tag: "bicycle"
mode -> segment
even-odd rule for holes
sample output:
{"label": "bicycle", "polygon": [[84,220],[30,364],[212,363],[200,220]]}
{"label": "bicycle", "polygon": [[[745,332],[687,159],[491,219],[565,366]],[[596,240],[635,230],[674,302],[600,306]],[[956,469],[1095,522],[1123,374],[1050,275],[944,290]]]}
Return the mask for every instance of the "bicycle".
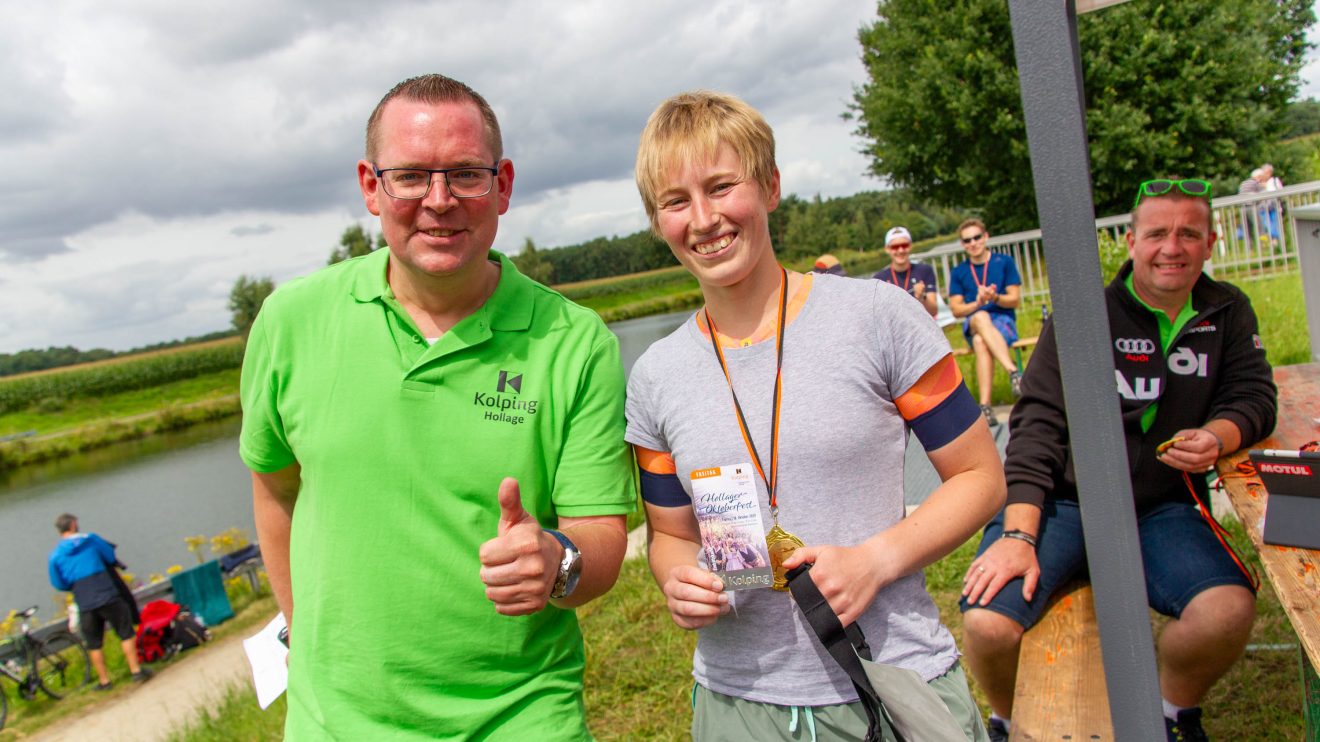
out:
{"label": "bicycle", "polygon": [[[37,605],[17,614],[24,619],[19,636],[14,639],[13,643],[19,654],[18,658],[11,657],[0,664],[0,676],[6,677],[18,685],[19,696],[28,701],[34,700],[39,691],[57,701],[66,694],[79,689],[90,683],[91,669],[88,651],[80,638],[68,630],[60,628],[40,638],[33,632],[28,621],[37,611]],[[0,687],[0,730],[4,727],[7,717],[7,695]]]}

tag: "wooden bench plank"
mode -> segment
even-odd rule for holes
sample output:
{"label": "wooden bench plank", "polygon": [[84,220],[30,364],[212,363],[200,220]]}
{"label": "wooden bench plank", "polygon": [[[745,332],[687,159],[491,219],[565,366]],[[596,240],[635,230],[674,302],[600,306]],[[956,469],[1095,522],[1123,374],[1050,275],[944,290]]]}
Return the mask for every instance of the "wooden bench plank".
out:
{"label": "wooden bench plank", "polygon": [[1012,718],[1011,740],[1026,742],[1069,740],[1073,742],[1109,741],[1114,739],[1108,702],[1092,588],[1088,582],[1071,582],[1060,591],[1041,620],[1023,636]]}
{"label": "wooden bench plank", "polygon": [[[1033,337],[1019,339],[1010,345],[1010,348],[1018,351],[1034,346],[1038,341],[1038,336],[1031,336]],[[955,356],[963,356],[971,354],[971,349],[967,347],[952,348],[952,354]]]}

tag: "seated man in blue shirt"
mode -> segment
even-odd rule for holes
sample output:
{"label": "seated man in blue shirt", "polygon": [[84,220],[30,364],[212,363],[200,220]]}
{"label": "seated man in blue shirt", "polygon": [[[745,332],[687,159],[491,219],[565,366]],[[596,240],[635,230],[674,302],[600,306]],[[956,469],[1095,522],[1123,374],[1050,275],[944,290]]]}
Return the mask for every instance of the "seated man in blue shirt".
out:
{"label": "seated man in blue shirt", "polygon": [[988,246],[988,231],[982,221],[971,217],[959,226],[960,239],[969,259],[954,268],[950,277],[949,306],[954,316],[963,319],[963,334],[974,352],[978,400],[982,411],[991,427],[998,424],[990,406],[994,366],[996,362],[1008,372],[1014,396],[1020,395],[1020,375],[1008,349],[1018,338],[1015,309],[1020,305],[1021,278],[1014,259],[1006,254],[992,252]]}
{"label": "seated man in blue shirt", "polygon": [[80,614],[80,627],[94,668],[98,677],[97,690],[108,690],[111,685],[102,648],[106,623],[111,624],[121,641],[121,646],[133,679],[140,682],[148,679],[152,673],[139,664],[134,629],[136,606],[122,581],[113,570],[122,566],[115,554],[115,546],[94,533],[80,533],[76,516],[66,513],[56,518],[55,525],[62,539],[49,556],[48,568],[51,584],[59,591],[72,591]]}

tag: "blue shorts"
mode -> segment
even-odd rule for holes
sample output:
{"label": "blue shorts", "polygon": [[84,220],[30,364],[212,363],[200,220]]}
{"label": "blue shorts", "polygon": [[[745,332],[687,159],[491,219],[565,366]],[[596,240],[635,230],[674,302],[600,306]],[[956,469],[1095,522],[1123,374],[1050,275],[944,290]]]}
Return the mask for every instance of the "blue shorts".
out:
{"label": "blue shorts", "polygon": [[[1195,596],[1209,588],[1222,585],[1239,585],[1255,592],[1245,574],[1214,534],[1195,507],[1180,503],[1167,503],[1157,507],[1138,518],[1138,525],[1148,601],[1151,608],[1164,615],[1177,618]],[[964,612],[973,607],[989,609],[1013,619],[1027,629],[1038,621],[1053,593],[1071,580],[1088,575],[1080,512],[1077,502],[1048,500],[1043,505],[1037,552],[1041,574],[1032,602],[1023,601],[1021,577],[1006,583],[988,605],[970,606],[963,597],[959,608]],[[1004,514],[1002,510],[987,526],[977,552],[978,556],[1002,536]]]}
{"label": "blue shorts", "polygon": [[[1015,319],[1011,315],[995,312],[987,312],[994,326],[1000,333],[1009,345],[1017,341],[1019,337],[1016,327]],[[970,316],[962,322],[962,329],[964,337],[969,346],[972,346],[972,334],[970,328]]]}

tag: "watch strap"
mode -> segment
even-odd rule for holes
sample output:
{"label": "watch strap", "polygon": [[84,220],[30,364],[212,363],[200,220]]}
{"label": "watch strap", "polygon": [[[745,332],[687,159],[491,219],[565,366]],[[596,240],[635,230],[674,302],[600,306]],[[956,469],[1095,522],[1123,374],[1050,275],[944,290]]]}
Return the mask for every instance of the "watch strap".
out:
{"label": "watch strap", "polygon": [[543,529],[549,534],[558,540],[564,549],[564,555],[559,565],[558,572],[549,597],[555,599],[566,597],[571,594],[576,587],[581,571],[581,553],[569,538],[561,532],[551,529]]}

